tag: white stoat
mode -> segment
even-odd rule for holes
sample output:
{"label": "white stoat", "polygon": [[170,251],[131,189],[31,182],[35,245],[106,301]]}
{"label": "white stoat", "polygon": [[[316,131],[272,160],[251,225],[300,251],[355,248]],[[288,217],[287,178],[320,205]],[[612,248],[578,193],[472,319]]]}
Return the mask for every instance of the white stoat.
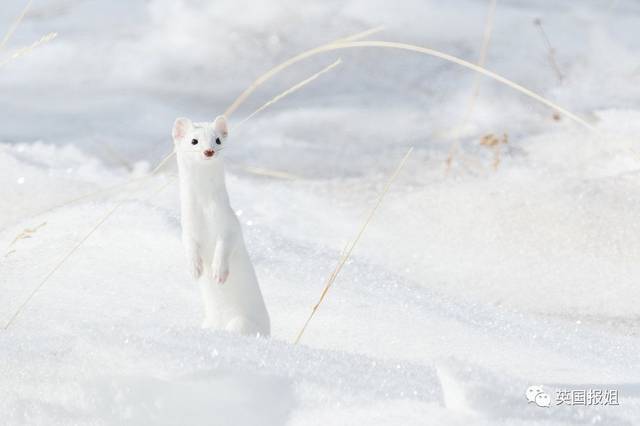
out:
{"label": "white stoat", "polygon": [[191,275],[200,283],[206,314],[203,327],[212,328],[247,334],[270,335],[270,321],[251,261],[246,250],[239,221],[230,205],[225,183],[224,167],[221,155],[228,133],[225,117],[220,115],[213,123],[192,123],[188,118],[177,118],[172,131],[179,170],[182,236]]}

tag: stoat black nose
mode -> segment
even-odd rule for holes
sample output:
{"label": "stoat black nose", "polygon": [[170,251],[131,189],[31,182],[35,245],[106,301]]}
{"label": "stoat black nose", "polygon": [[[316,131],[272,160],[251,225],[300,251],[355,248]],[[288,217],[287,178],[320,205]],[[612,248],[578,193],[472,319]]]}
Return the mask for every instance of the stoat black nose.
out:
{"label": "stoat black nose", "polygon": [[212,150],[205,150],[204,153],[204,155],[208,157],[212,157],[214,155],[214,151]]}

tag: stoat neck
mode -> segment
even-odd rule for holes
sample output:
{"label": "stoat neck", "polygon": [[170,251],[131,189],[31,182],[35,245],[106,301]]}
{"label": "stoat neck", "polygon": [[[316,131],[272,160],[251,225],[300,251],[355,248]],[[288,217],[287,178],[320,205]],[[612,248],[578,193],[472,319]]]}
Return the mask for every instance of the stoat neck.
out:
{"label": "stoat neck", "polygon": [[207,204],[211,203],[220,204],[229,204],[228,194],[226,189],[224,169],[222,158],[208,161],[188,161],[178,153],[177,158],[180,182],[180,196],[183,201],[187,200],[201,204]]}

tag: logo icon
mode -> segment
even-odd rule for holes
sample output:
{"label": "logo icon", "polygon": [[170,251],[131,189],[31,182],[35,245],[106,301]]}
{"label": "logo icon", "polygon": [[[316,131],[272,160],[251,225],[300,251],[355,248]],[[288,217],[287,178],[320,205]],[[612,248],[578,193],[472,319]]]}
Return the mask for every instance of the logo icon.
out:
{"label": "logo icon", "polygon": [[551,401],[550,397],[543,389],[541,385],[533,385],[528,388],[525,393],[528,403],[534,403],[540,407],[550,407]]}

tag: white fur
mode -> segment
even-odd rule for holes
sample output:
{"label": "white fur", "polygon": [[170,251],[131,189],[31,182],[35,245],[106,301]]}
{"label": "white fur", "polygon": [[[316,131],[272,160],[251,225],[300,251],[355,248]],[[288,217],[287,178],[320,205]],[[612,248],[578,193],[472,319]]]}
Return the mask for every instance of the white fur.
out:
{"label": "white fur", "polygon": [[[221,116],[212,123],[193,123],[188,119],[179,117],[174,124],[173,135],[179,171],[180,187],[182,236],[189,269],[201,287],[205,310],[205,320],[202,327],[219,329],[244,334],[259,334],[265,336],[270,334],[270,321],[251,261],[246,250],[239,221],[230,205],[225,183],[223,163],[221,155],[228,132],[225,118]],[[215,153],[209,158],[204,153],[211,150]],[[199,142],[195,145],[191,143],[195,139]],[[216,143],[217,137],[222,144]]]}

